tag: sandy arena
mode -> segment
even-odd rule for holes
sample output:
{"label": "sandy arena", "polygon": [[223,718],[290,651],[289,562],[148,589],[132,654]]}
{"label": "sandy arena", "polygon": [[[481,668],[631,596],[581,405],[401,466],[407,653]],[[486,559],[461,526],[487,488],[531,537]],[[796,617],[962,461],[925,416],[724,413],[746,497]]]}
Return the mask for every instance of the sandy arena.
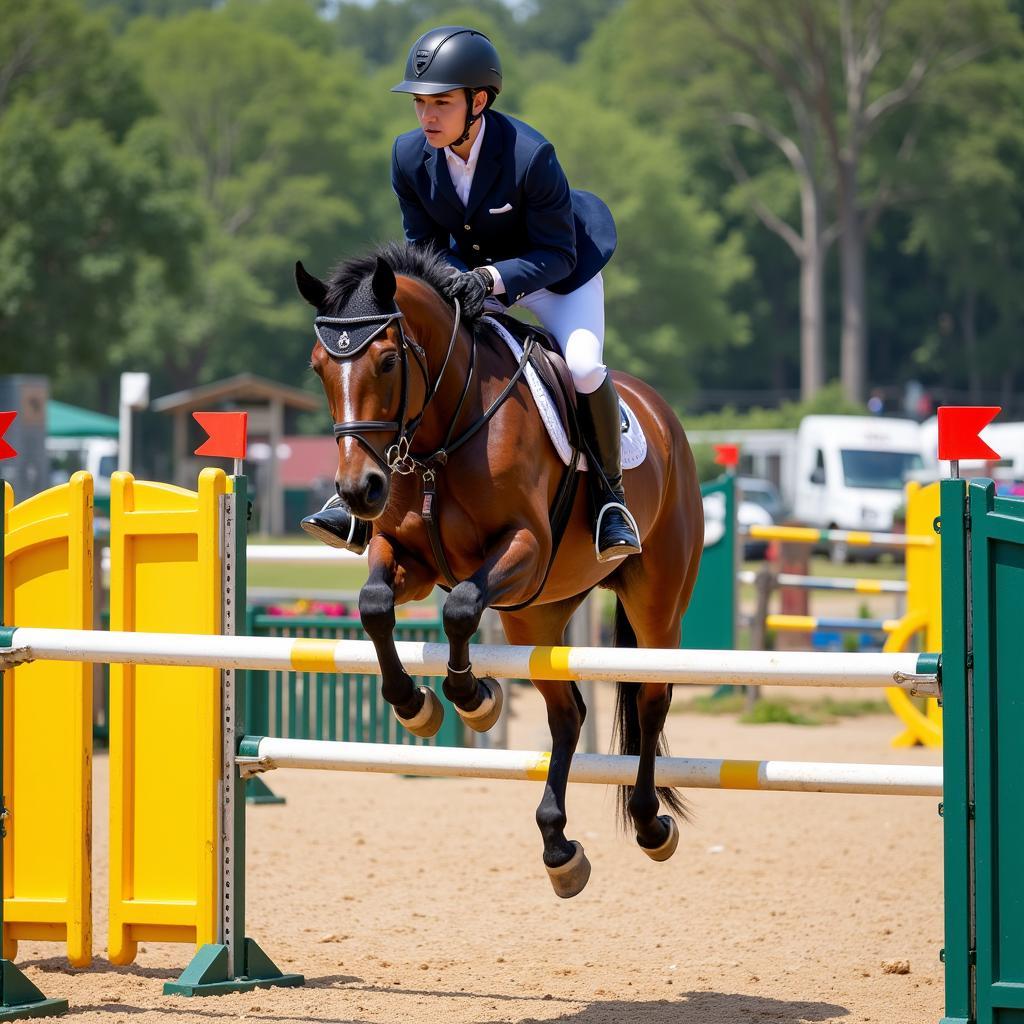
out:
{"label": "sandy arena", "polygon": [[[52,945],[23,942],[17,960],[48,996],[70,998],[74,1020],[113,1022],[321,1021],[396,1024],[562,1021],[580,1024],[797,1024],[834,1021],[933,1024],[942,1016],[942,836],[935,798],[690,791],[695,823],[683,828],[679,851],[667,864],[652,863],[613,824],[613,793],[604,787],[570,786],[568,835],[583,842],[594,869],[586,891],[565,903],[553,896],[540,860],[541,843],[532,818],[541,784],[279,771],[266,777],[288,805],[249,809],[248,934],[256,938],[284,970],[306,974],[306,987],[194,1000],[161,995],[162,981],[176,977],[192,953],[184,946],[147,944],[132,968],[114,968],[105,960],[107,761],[97,756],[95,767],[94,911],[96,958],[88,971],[71,971]],[[731,718],[675,714],[667,727],[673,753],[680,755],[877,762],[938,763],[937,751],[892,751],[887,742],[898,731],[895,719],[882,715],[818,727],[739,725]],[[540,696],[523,690],[515,695],[510,746],[545,750],[549,742]],[[610,688],[597,690],[600,743],[608,743],[612,697]]]}

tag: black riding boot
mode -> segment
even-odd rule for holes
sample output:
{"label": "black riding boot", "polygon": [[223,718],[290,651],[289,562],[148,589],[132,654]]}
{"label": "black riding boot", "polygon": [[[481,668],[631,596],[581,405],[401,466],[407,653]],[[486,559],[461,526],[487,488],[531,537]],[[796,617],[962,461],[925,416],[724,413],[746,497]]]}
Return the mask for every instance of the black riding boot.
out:
{"label": "black riding boot", "polygon": [[336,495],[330,498],[319,511],[302,519],[299,524],[305,532],[332,547],[345,549],[357,554],[362,554],[368,545],[372,530],[371,523],[353,516],[340,497]]}
{"label": "black riding boot", "polygon": [[579,419],[590,463],[588,474],[593,511],[597,561],[610,562],[642,551],[636,522],[626,508],[620,459],[621,423],[618,399],[612,379],[608,374],[599,388],[591,394],[576,393]]}

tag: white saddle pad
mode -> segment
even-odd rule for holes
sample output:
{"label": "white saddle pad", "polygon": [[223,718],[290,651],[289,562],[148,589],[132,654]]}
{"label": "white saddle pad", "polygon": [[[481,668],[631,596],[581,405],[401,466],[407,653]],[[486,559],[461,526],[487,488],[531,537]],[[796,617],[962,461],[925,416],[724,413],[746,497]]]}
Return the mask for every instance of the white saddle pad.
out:
{"label": "white saddle pad", "polygon": [[[567,466],[570,462],[572,450],[554,402],[534,368],[528,364],[524,372],[542,421],[559,456]],[[643,463],[647,452],[647,441],[639,422],[631,409],[620,397],[619,403],[629,427],[621,436],[621,462],[623,470],[635,468]],[[490,317],[484,317],[488,324],[504,341],[518,362],[522,357],[523,351],[520,345],[499,322]],[[582,470],[587,468],[585,455],[580,453],[578,467]]]}

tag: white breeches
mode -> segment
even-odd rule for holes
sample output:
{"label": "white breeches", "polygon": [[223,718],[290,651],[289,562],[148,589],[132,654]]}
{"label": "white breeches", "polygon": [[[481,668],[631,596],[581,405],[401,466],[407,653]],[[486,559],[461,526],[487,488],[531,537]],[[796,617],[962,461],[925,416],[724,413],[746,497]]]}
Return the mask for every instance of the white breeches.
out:
{"label": "white breeches", "polygon": [[530,310],[545,328],[553,334],[565,358],[573,378],[575,389],[580,393],[589,394],[597,390],[607,376],[607,369],[602,360],[605,326],[603,283],[603,276],[599,273],[577,289],[565,295],[542,289],[525,296],[515,304]]}

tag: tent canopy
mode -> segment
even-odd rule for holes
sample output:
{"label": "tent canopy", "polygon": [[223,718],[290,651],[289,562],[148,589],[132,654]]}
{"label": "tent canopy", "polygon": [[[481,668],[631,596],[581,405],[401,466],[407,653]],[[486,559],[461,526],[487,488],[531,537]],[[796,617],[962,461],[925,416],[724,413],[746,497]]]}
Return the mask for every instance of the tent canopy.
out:
{"label": "tent canopy", "polygon": [[46,418],[47,436],[71,438],[80,437],[106,437],[117,438],[119,434],[119,424],[117,418],[49,399],[47,403]]}

